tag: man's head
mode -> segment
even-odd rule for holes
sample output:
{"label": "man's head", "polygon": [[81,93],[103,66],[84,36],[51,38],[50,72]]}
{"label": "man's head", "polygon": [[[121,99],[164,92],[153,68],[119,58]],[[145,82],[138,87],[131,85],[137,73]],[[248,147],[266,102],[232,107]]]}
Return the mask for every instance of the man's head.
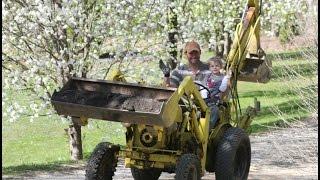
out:
{"label": "man's head", "polygon": [[201,51],[200,46],[197,42],[193,41],[189,42],[187,42],[184,49],[184,53],[186,56],[188,60],[189,64],[197,64],[200,60]]}

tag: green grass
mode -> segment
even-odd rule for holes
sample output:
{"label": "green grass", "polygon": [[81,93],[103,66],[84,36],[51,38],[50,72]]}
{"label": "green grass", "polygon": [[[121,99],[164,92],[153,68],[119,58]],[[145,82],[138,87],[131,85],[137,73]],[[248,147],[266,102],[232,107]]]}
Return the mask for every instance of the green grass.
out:
{"label": "green grass", "polygon": [[238,82],[238,88],[240,101],[242,112],[244,112],[247,106],[254,106],[254,100],[255,96],[261,103],[261,110],[255,118],[254,118],[250,128],[252,133],[255,133],[267,130],[275,126],[282,126],[289,122],[303,119],[311,115],[307,110],[308,108],[301,100],[302,96],[296,93],[301,92],[312,91],[313,98],[317,100],[316,93],[317,83],[317,70],[318,62],[310,62],[300,58],[295,59],[284,59],[280,61],[273,61],[272,70],[272,78],[267,84],[259,84],[247,82]]}
{"label": "green grass", "polygon": [[[241,107],[242,112],[245,112],[246,107],[250,106],[254,106],[254,100],[255,96],[261,103],[261,110],[255,118],[254,118],[250,128],[250,132],[255,133],[267,130],[273,127],[284,126],[288,122],[304,119],[310,115],[305,104],[301,103],[301,97],[297,96],[297,91],[308,91],[312,89],[313,94],[318,85],[313,83],[317,81],[317,74],[318,62],[303,59],[303,53],[296,51],[285,52],[270,54],[266,57],[272,60],[272,72],[271,81],[265,84],[246,82],[238,82],[238,88]],[[212,55],[207,53],[204,57],[208,57]],[[317,100],[317,97],[313,98]]]}
{"label": "green grass", "polygon": [[[281,87],[281,82],[270,82],[271,85],[268,91],[265,91],[263,87],[264,85],[255,88],[252,83],[241,82],[239,85],[239,93],[240,101],[242,112],[245,112],[245,108],[248,106],[254,106],[254,98],[255,96],[260,103],[261,109],[257,116],[253,120],[251,127],[251,132],[254,133],[266,130],[272,126],[286,122],[290,122],[296,120],[302,119],[311,115],[307,112],[299,107],[304,105],[300,103],[299,98],[292,92],[289,89],[279,90],[275,87]],[[241,91],[241,86],[243,89],[247,89],[247,91]],[[254,91],[250,91],[249,89],[255,89]]]}
{"label": "green grass", "polygon": [[[68,123],[63,121],[56,115],[50,116],[40,116],[30,123],[28,116],[22,116],[17,122],[9,122],[8,118],[4,117],[2,124],[2,172],[5,174],[12,174],[21,173],[30,170],[54,170],[61,169],[63,164],[67,164],[78,163],[70,161],[69,146],[68,138],[64,129],[68,127]],[[256,97],[261,103],[261,110],[258,115],[252,122],[251,131],[253,133],[264,131],[275,126],[283,126],[285,122],[289,122],[310,116],[309,112],[305,111],[298,95],[292,90],[292,86],[298,85],[299,88],[318,87],[306,80],[309,79],[316,81],[316,70],[317,63],[307,61],[298,57],[292,60],[292,56],[286,60],[273,61],[273,73],[272,80],[268,83],[264,84],[260,84],[245,82],[239,82],[238,87],[242,111],[243,113],[248,105],[253,106],[253,98]],[[85,159],[80,162],[85,162],[96,145],[102,141],[107,141],[118,144],[125,145],[125,138],[124,129],[120,123],[97,120],[90,120],[89,125],[82,128],[83,147]],[[28,106],[29,102],[33,97],[26,92],[20,91],[15,92],[11,91],[6,92],[12,101]],[[292,75],[283,73],[284,67],[300,72],[303,76]],[[154,61],[148,64],[157,70],[150,72],[149,77],[160,72],[157,68],[157,62]],[[202,56],[203,62],[211,56],[212,53],[204,53]],[[157,76],[151,81],[155,84],[160,83],[161,77]],[[277,110],[282,113],[273,113]]]}
{"label": "green grass", "polygon": [[[5,116],[2,122],[2,162],[3,166],[2,171],[5,174],[13,174],[29,170],[58,169],[65,163],[77,163],[70,160],[68,137],[64,129],[68,128],[69,123],[60,119],[57,115],[50,116],[40,116],[31,122],[29,116],[22,116],[17,122],[10,122]],[[125,144],[125,138],[124,129],[120,123],[97,120],[89,120],[89,125],[82,128],[82,135],[84,155],[85,160],[87,159],[97,144],[102,141],[108,141],[117,144]],[[13,100],[17,97],[16,101],[23,105],[28,105],[28,99],[29,95],[25,92],[21,91],[19,92],[8,92],[9,98]]]}
{"label": "green grass", "polygon": [[[2,127],[2,145],[3,149],[2,153],[3,173],[13,172],[14,169],[18,170],[20,166],[27,168],[36,169],[37,165],[41,164],[49,167],[60,162],[70,162],[69,146],[68,137],[64,129],[68,127],[68,123],[64,123],[58,118],[53,118],[43,117],[31,122],[26,118],[21,118],[18,122],[11,123],[3,120]],[[125,140],[123,129],[119,123],[98,121],[94,123],[93,119],[88,126],[82,128],[83,147],[84,151],[84,157],[88,158],[96,144],[102,141],[108,141],[118,144],[124,144]]]}

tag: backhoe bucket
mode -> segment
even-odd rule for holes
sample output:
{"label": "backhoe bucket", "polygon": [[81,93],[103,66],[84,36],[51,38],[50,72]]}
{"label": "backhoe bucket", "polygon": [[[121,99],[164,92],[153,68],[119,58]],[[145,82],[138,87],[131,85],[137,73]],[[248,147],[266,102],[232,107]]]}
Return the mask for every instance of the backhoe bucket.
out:
{"label": "backhoe bucket", "polygon": [[164,106],[166,102],[171,96],[175,92],[175,88],[161,88],[128,83],[117,82],[102,80],[96,80],[81,78],[71,78],[59,92],[54,92],[51,99],[52,104],[59,115],[64,115],[76,117],[82,117],[98,119],[111,121],[124,122],[134,124],[141,124],[152,125],[167,126],[171,124],[168,119],[164,121],[163,114]]}
{"label": "backhoe bucket", "polygon": [[244,60],[244,64],[240,70],[238,77],[238,80],[241,81],[251,82],[260,83],[267,83],[271,78],[271,67],[272,65],[270,60],[266,59],[265,60],[265,56],[258,58],[257,56],[251,55]]}

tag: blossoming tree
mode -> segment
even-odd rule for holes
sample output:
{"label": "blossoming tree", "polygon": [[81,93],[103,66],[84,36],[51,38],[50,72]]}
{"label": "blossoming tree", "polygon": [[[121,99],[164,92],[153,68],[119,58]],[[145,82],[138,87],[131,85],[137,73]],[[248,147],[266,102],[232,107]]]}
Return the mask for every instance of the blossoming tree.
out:
{"label": "blossoming tree", "polygon": [[[155,61],[161,59],[176,59],[172,63],[177,63],[178,50],[187,41],[195,39],[203,45],[207,44],[214,45],[216,53],[227,54],[234,28],[243,11],[244,0],[236,1],[227,1],[219,0],[207,2],[206,0],[122,0],[117,2],[98,0],[2,0],[3,36],[2,43],[3,47],[2,62],[3,86],[4,90],[2,94],[3,105],[7,105],[3,115],[9,117],[10,121],[17,121],[22,114],[29,113],[31,121],[46,109],[53,112],[50,101],[53,91],[61,87],[73,76],[91,78],[105,78],[113,66],[124,64],[125,62],[136,58],[144,60],[144,56],[150,53]],[[71,125],[69,127],[71,154],[72,159],[82,159],[81,126],[71,120]],[[10,104],[6,94],[7,89],[14,91],[27,90],[34,101],[30,101],[27,108],[15,102]],[[294,12],[294,3],[287,3],[281,4],[278,0],[267,4],[269,9],[263,22],[269,26],[273,23],[270,17],[277,17],[282,21],[281,16],[273,8],[274,4],[278,6],[284,6]],[[98,61],[99,56],[107,51],[111,53],[113,58],[107,64],[105,71],[98,71],[94,68]],[[131,52],[138,52],[134,56]],[[35,101],[41,99],[41,103]]]}

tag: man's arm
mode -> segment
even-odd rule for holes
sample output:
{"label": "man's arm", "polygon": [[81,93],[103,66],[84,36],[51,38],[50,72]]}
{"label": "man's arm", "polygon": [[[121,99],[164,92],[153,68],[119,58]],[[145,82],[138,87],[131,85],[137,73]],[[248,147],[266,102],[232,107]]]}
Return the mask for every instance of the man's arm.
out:
{"label": "man's arm", "polygon": [[166,87],[172,87],[177,88],[178,85],[181,80],[180,76],[181,76],[177,71],[175,68],[170,74],[170,69],[168,65],[165,65],[163,61],[161,59],[159,62],[159,67],[163,73],[164,77],[164,83]]}
{"label": "man's arm", "polygon": [[172,81],[171,77],[164,77],[164,82],[166,87],[170,87],[177,88],[178,87],[177,84],[176,84]]}
{"label": "man's arm", "polygon": [[170,87],[170,77],[164,77],[164,82],[166,87]]}
{"label": "man's arm", "polygon": [[166,87],[170,87],[170,70],[169,66],[165,65],[163,61],[160,59],[159,63],[159,67],[163,73],[164,77],[164,83]]}

